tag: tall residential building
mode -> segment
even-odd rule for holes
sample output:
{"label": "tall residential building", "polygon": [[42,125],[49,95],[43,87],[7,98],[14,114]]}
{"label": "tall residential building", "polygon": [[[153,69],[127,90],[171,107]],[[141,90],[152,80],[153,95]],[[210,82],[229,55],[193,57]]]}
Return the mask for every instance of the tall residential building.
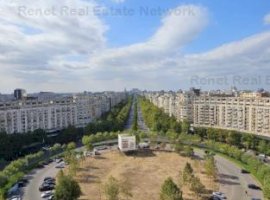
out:
{"label": "tall residential building", "polygon": [[195,126],[211,127],[235,130],[266,136],[270,136],[270,97],[265,97],[265,92],[263,95],[256,93],[241,93],[240,97],[237,93],[229,95],[226,93],[218,92],[200,94],[199,90],[192,90],[185,92],[171,93],[173,92],[151,92],[145,93],[145,97],[151,101],[155,105],[162,109],[171,116],[175,116],[178,121],[182,121],[187,120]]}
{"label": "tall residential building", "polygon": [[114,106],[121,102],[126,98],[126,94],[121,92],[116,93],[112,92],[110,93],[88,94],[79,94],[72,96],[53,96],[53,98],[31,98],[0,102],[0,131],[6,132],[10,134],[15,133],[23,133],[33,131],[37,129],[43,129],[48,132],[52,132],[60,130],[69,126],[69,125],[73,125],[77,127],[84,127],[89,123],[98,118],[104,113],[108,112]]}
{"label": "tall residential building", "polygon": [[204,126],[222,128],[235,130],[253,133],[259,135],[270,136],[270,98],[260,98],[252,97],[254,98],[238,97],[212,97],[206,96],[196,98],[194,102],[194,119],[193,121],[195,126]]}

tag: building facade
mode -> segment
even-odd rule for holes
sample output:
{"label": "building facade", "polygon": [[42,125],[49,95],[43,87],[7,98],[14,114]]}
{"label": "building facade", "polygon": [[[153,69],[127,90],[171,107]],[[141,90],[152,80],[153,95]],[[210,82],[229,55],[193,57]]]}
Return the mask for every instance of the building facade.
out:
{"label": "building facade", "polygon": [[211,127],[234,130],[252,133],[257,135],[270,136],[270,98],[261,96],[261,95],[252,93],[238,96],[232,96],[220,95],[216,96],[210,93],[204,94],[200,94],[197,92],[189,91],[187,92],[182,92],[174,93],[170,92],[166,93],[162,92],[151,92],[145,93],[145,97],[151,101],[155,105],[162,109],[171,116],[175,116],[178,121],[182,121],[187,120],[195,126]]}
{"label": "building facade", "polygon": [[37,98],[31,99],[26,99],[0,102],[0,131],[5,132],[10,134],[15,133],[22,133],[31,132],[37,129],[43,129],[49,132],[57,131],[72,125],[78,127],[85,127],[89,123],[98,118],[104,113],[108,112],[114,106],[121,102],[126,98],[126,94],[122,92],[117,93],[111,92],[113,93],[87,94],[78,94],[73,96],[52,98],[50,99],[42,100]]}
{"label": "building facade", "polygon": [[257,135],[270,136],[270,98],[260,98],[252,97],[254,98],[238,97],[200,97],[195,99],[194,104],[194,113],[193,122],[195,126],[208,126],[235,130],[257,134]]}

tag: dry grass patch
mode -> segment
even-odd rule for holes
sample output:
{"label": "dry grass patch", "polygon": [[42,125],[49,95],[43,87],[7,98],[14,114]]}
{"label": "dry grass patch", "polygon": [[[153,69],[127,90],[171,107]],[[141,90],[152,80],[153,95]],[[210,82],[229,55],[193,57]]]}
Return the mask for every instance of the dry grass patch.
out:
{"label": "dry grass patch", "polygon": [[[128,179],[130,185],[131,185],[133,197],[129,199],[136,200],[158,200],[161,186],[165,179],[170,176],[174,179],[175,183],[178,183],[178,179],[179,171],[184,169],[185,164],[188,162],[193,166],[195,173],[201,180],[208,190],[213,190],[218,186],[210,180],[205,174],[203,170],[203,164],[199,161],[195,161],[188,158],[182,157],[175,153],[159,152],[147,153],[149,154],[141,153],[135,156],[127,156],[116,151],[112,151],[104,154],[96,158],[87,158],[82,164],[77,176],[77,180],[78,180],[82,189],[83,195],[80,199],[83,200],[105,200],[103,189],[103,185],[111,175],[112,176],[119,180],[123,180]],[[182,187],[184,199],[187,200],[194,200],[196,199],[193,194],[189,191],[188,187]]]}

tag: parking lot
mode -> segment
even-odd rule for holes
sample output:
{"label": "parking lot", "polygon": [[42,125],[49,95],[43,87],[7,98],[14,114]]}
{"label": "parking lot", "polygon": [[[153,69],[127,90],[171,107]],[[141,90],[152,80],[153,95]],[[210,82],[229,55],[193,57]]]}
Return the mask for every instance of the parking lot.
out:
{"label": "parking lot", "polygon": [[39,188],[44,181],[44,178],[47,177],[55,177],[60,169],[55,167],[59,164],[55,162],[52,163],[46,166],[44,166],[44,168],[34,170],[29,174],[27,176],[28,181],[29,179],[29,184],[23,189],[22,194],[22,199],[25,200],[42,200],[47,199],[41,197],[42,192],[39,191]]}

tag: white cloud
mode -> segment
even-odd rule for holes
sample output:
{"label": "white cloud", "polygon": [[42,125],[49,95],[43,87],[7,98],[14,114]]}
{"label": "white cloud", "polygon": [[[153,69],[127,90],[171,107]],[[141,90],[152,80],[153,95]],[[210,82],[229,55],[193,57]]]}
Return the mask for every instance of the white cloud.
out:
{"label": "white cloud", "polygon": [[[151,38],[145,42],[119,48],[113,49],[108,49],[102,52],[97,54],[90,60],[91,66],[102,67],[129,68],[129,69],[133,68],[134,70],[149,69],[158,67],[156,62],[166,58],[166,57],[179,53],[182,48],[189,43],[195,39],[204,28],[207,24],[208,19],[207,15],[207,11],[205,8],[196,6],[188,5],[190,6],[182,6],[170,11],[171,14],[166,15],[162,20],[161,26]],[[183,12],[188,10],[193,12]]]}
{"label": "white cloud", "polygon": [[[265,74],[269,73],[270,53],[270,32],[259,33],[247,38],[226,44],[206,52],[194,54],[183,54],[183,49],[197,38],[207,25],[208,21],[208,12],[205,7],[190,5],[181,6],[172,10],[162,18],[160,27],[156,31],[149,39],[143,42],[117,48],[107,48],[105,34],[108,28],[101,19],[90,12],[85,15],[79,15],[79,11],[83,8],[88,8],[88,12],[97,5],[94,1],[69,0],[56,1],[52,0],[42,1],[19,0],[10,5],[5,1],[1,2],[5,11],[0,17],[0,37],[6,39],[0,41],[0,72],[1,82],[0,91],[6,91],[19,86],[31,90],[77,91],[90,90],[102,90],[106,89],[115,90],[137,87],[155,89],[176,89],[190,84],[189,80],[192,75],[213,76],[220,76],[234,74],[248,75],[253,74]],[[64,4],[67,10],[73,8],[77,14],[67,14],[59,12],[64,8]],[[57,10],[56,14],[41,14],[44,11],[53,7]],[[22,13],[18,15],[19,6],[26,6],[28,14]]]}
{"label": "white cloud", "polygon": [[[32,79],[38,83],[50,78],[62,78],[63,83],[69,79],[62,75],[66,73],[64,67],[57,65],[52,65],[64,59],[71,61],[84,58],[84,60],[96,51],[104,48],[106,44],[106,38],[104,37],[107,27],[92,11],[97,4],[93,2],[80,0],[76,1],[68,0],[59,1],[49,0],[44,1],[42,0],[33,1],[27,0],[18,0],[14,1],[2,1],[1,6],[3,11],[0,17],[0,36],[2,39],[0,42],[0,69],[9,68],[13,73],[6,76],[7,70],[1,73],[1,79],[7,82],[14,79],[25,81],[25,83]],[[19,81],[15,81],[10,87],[16,87]],[[32,88],[36,87],[34,84]]]}
{"label": "white cloud", "polygon": [[264,23],[267,25],[269,25],[270,23],[270,13],[266,15],[265,15],[264,19]]}

